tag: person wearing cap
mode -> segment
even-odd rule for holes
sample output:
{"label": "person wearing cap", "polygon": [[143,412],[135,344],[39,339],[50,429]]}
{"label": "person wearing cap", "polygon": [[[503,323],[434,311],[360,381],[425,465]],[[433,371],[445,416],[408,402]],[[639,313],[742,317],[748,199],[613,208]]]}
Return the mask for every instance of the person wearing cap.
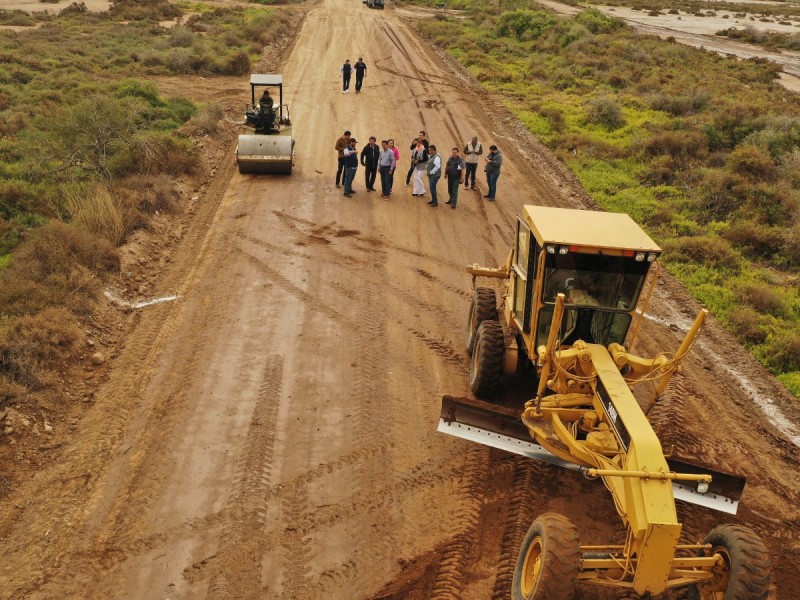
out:
{"label": "person wearing cap", "polygon": [[335,150],[337,151],[338,165],[335,182],[337,188],[339,189],[344,167],[344,150],[349,147],[349,142],[351,135],[351,131],[346,130],[340,138],[336,141]]}
{"label": "person wearing cap", "polygon": [[352,184],[355,177],[359,161],[358,153],[356,148],[357,140],[354,138],[350,138],[348,147],[343,150],[344,158],[344,197],[351,197],[353,193]]}

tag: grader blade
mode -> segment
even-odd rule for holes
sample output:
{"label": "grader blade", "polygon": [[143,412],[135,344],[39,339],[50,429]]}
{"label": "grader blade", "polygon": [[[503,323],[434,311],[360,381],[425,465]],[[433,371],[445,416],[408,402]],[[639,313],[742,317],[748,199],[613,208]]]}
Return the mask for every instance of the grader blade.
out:
{"label": "grader blade", "polygon": [[708,487],[707,491],[703,492],[703,488],[698,489],[698,484],[687,481],[673,481],[673,492],[676,499],[731,514],[737,514],[739,501],[743,493],[746,481],[745,477],[714,470],[684,458],[667,457],[666,460],[671,471],[679,473],[696,474],[707,474],[712,476],[712,480]]}
{"label": "grader blade", "polygon": [[443,396],[438,430],[443,433],[563,467],[578,471],[578,465],[564,461],[555,456],[533,441],[522,422],[518,411],[470,398],[454,398],[450,396]]}
{"label": "grader blade", "polygon": [[[581,470],[578,465],[562,460],[534,442],[521,420],[519,411],[474,399],[443,396],[438,431],[450,435],[516,454],[573,470]],[[712,481],[704,492],[703,484],[686,481],[673,481],[673,494],[676,499],[731,514],[736,514],[746,481],[744,477],[712,470],[685,459],[667,458],[668,465],[673,473],[708,474],[712,476]]]}

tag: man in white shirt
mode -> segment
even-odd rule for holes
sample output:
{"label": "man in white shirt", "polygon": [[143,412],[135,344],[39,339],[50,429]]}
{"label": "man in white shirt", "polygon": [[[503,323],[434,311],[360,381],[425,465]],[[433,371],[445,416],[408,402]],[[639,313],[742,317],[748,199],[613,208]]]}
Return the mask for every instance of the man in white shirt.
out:
{"label": "man in white shirt", "polygon": [[[465,189],[476,189],[476,175],[479,162],[479,157],[483,152],[481,144],[478,141],[477,137],[474,136],[470,142],[465,144],[464,155],[466,170],[464,181]],[[471,185],[469,182],[471,176]]]}

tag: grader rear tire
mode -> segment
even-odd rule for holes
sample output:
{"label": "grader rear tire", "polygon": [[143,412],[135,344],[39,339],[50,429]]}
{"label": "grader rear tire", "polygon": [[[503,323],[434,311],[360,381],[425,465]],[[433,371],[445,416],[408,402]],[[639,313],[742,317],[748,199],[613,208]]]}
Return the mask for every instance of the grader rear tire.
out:
{"label": "grader rear tire", "polygon": [[570,600],[573,596],[581,563],[581,555],[578,532],[574,524],[561,514],[547,513],[539,516],[533,523],[527,533],[520,550],[513,578],[512,589],[512,600]]}
{"label": "grader rear tire", "polygon": [[701,551],[700,556],[720,554],[725,564],[717,571],[714,579],[690,587],[688,596],[690,600],[768,600],[771,580],[769,554],[761,539],[749,528],[739,525],[722,525],[713,529],[704,540],[704,544],[712,544],[710,554]]}
{"label": "grader rear tire", "polygon": [[472,302],[470,306],[466,332],[466,348],[469,355],[472,355],[477,337],[477,331],[481,323],[487,320],[498,320],[498,315],[495,291],[489,288],[476,288],[473,293]]}
{"label": "grader rear tire", "polygon": [[505,348],[503,330],[499,322],[495,320],[485,320],[478,328],[475,345],[470,365],[470,384],[472,392],[479,397],[489,398],[496,393],[503,370]]}

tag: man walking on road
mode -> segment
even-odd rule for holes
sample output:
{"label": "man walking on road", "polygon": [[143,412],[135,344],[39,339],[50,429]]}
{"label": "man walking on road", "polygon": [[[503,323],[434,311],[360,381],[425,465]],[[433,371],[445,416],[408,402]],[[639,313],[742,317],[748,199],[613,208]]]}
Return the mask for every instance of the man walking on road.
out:
{"label": "man walking on road", "polygon": [[340,181],[343,173],[344,165],[344,150],[349,147],[349,143],[351,135],[351,131],[344,131],[343,135],[336,141],[335,150],[337,151],[338,165],[335,182],[338,189],[340,186]]}
{"label": "man walking on road", "polygon": [[396,161],[394,151],[390,148],[387,140],[381,141],[381,151],[379,157],[378,163],[381,180],[382,192],[382,197],[386,198],[390,197],[391,191],[391,180],[396,165]]}
{"label": "man walking on road", "polygon": [[441,176],[441,156],[437,154],[436,145],[429,145],[429,158],[426,167],[431,195],[431,201],[427,203],[433,207],[438,206],[437,184]]}
{"label": "man walking on road", "polygon": [[369,142],[362,150],[360,155],[361,165],[365,167],[365,181],[367,191],[375,191],[374,185],[378,168],[378,163],[381,151],[376,142],[376,138],[373,136],[369,138]]}
{"label": "man walking on road", "polygon": [[469,181],[471,176],[471,189],[476,189],[476,174],[479,161],[479,157],[483,152],[482,146],[478,141],[477,137],[473,137],[470,143],[466,144],[464,150],[466,169],[466,174],[464,180],[465,189],[469,189],[470,185]]}
{"label": "man walking on road", "polygon": [[344,149],[344,197],[351,197],[353,193],[352,185],[358,166],[358,153],[356,147],[356,140],[352,137],[349,141],[349,147]]}
{"label": "man walking on road", "polygon": [[454,209],[456,208],[457,200],[460,186],[463,181],[465,166],[465,162],[459,154],[458,148],[453,148],[451,157],[447,161],[445,169],[445,177],[447,181],[449,198],[446,204],[450,205]]}
{"label": "man walking on road", "polygon": [[367,70],[367,66],[360,56],[358,60],[354,66],[356,77],[355,87],[356,93],[360,93]]}
{"label": "man walking on road", "polygon": [[487,178],[488,188],[489,188],[488,192],[484,197],[490,200],[495,200],[497,180],[498,180],[503,160],[503,155],[498,149],[496,145],[491,145],[489,154],[486,158],[486,163],[485,170]]}
{"label": "man walking on road", "polygon": [[352,71],[353,69],[349,59],[347,59],[340,69],[340,75],[343,81],[343,94],[348,92],[349,88]]}

